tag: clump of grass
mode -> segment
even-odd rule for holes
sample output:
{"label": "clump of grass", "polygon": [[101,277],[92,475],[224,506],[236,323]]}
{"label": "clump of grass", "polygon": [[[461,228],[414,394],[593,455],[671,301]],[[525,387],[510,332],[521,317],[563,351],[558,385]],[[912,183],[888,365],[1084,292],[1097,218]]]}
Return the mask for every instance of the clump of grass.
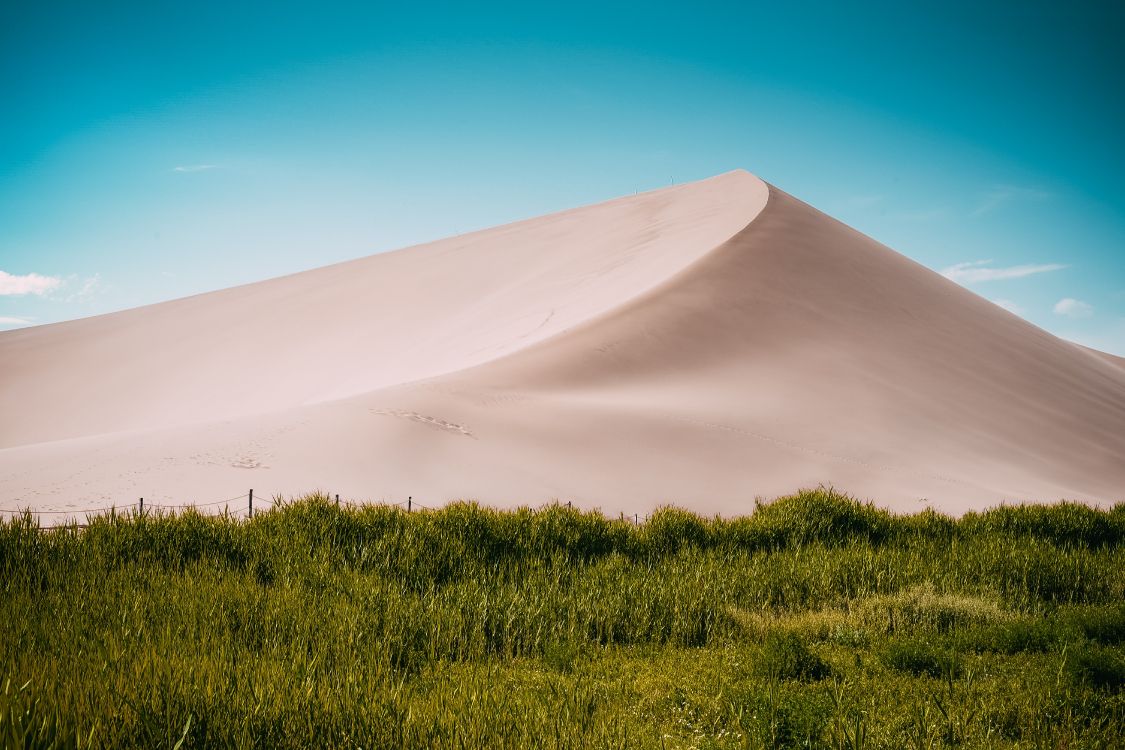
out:
{"label": "clump of grass", "polygon": [[866,643],[869,635],[845,610],[833,608],[812,610],[751,612],[737,607],[729,607],[728,614],[745,636],[751,641],[763,641],[770,633],[781,632],[791,633],[808,642],[829,642],[845,645],[857,646]]}
{"label": "clump of grass", "polygon": [[1069,630],[1055,618],[1033,617],[1021,617],[1004,622],[967,630],[962,639],[964,648],[978,652],[985,651],[1003,654],[1015,654],[1033,652],[1046,652],[1061,648],[1068,638]]}
{"label": "clump of grass", "polygon": [[821,680],[831,676],[831,668],[822,658],[812,651],[801,637],[791,632],[780,631],[769,634],[762,645],[756,666],[759,674],[765,677],[776,680]]}
{"label": "clump of grass", "polygon": [[731,713],[737,723],[740,738],[746,747],[776,748],[780,749],[818,747],[826,736],[831,710],[827,696],[822,693],[813,693],[771,680],[762,689],[748,693],[739,701],[731,703]]}
{"label": "clump of grass", "polygon": [[1125,689],[1125,657],[1120,650],[1097,645],[1089,645],[1076,648],[1070,655],[1066,665],[1073,681],[1079,684],[1084,684],[1099,689],[1118,691]]}
{"label": "clump of grass", "polygon": [[895,525],[894,519],[889,513],[870,504],[862,504],[831,489],[822,488],[781,498],[767,504],[758,504],[753,515],[730,524],[725,531],[735,546],[760,546],[773,549],[818,543],[832,546],[853,543],[861,540],[873,543],[881,543],[890,537]]}
{"label": "clump of grass", "polygon": [[1107,608],[1083,608],[1073,613],[1073,620],[1086,638],[1107,645],[1115,646],[1125,643],[1125,605]]}
{"label": "clump of grass", "polygon": [[914,640],[896,641],[889,643],[882,655],[882,661],[889,668],[915,675],[934,677],[946,675],[958,676],[961,671],[961,660],[954,652],[920,641]]}
{"label": "clump of grass", "polygon": [[67,720],[57,709],[45,705],[43,700],[33,695],[28,682],[18,687],[7,679],[0,694],[0,746],[7,748],[26,748],[30,750],[67,750],[71,748],[84,748],[93,746],[93,729],[88,736],[82,736],[77,730],[73,722]]}
{"label": "clump of grass", "polygon": [[267,587],[273,586],[276,579],[276,572],[271,559],[258,559],[254,565],[254,578],[260,586]]}
{"label": "clump of grass", "polygon": [[572,673],[583,654],[583,646],[577,643],[558,641],[546,645],[543,651],[542,662],[550,668],[563,673]]}
{"label": "clump of grass", "polygon": [[997,507],[981,513],[968,513],[961,519],[960,526],[969,534],[992,533],[1033,538],[1059,545],[1077,545],[1087,547],[1118,545],[1125,541],[1125,513],[1121,513],[1121,504],[1109,513],[1088,506],[1075,503],[1059,503],[1052,505],[1022,505]]}
{"label": "clump of grass", "polygon": [[890,634],[903,631],[946,633],[958,628],[999,623],[1011,619],[1012,615],[1004,610],[996,599],[987,596],[956,593],[938,592],[930,580],[921,584],[892,594],[861,599],[853,605],[853,612],[859,622]]}

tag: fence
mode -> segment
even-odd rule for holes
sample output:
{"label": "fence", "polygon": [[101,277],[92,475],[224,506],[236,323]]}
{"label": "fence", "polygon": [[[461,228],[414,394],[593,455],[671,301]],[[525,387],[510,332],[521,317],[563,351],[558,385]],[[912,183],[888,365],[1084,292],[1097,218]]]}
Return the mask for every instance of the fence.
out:
{"label": "fence", "polygon": [[[29,507],[21,508],[0,508],[0,520],[12,517],[32,516],[42,528],[45,515],[49,521],[61,521],[63,525],[85,528],[89,523],[67,523],[72,519],[94,516],[109,513],[122,513],[133,511],[143,514],[149,511],[167,511],[208,509],[224,505],[223,512],[228,515],[248,519],[253,518],[255,507],[255,489],[249,489],[246,493],[227,499],[201,503],[174,504],[146,502],[141,496],[136,503],[89,508],[74,508],[62,510],[33,510]],[[436,506],[428,506],[414,501],[412,496],[401,502],[341,500],[339,494],[335,493],[334,497],[336,506],[355,507],[374,505],[404,508],[407,512],[436,510]],[[270,493],[265,492],[270,504],[278,503],[286,496],[281,493]],[[634,523],[640,525],[643,517],[639,513],[634,513]],[[231,504],[246,499],[245,507],[241,503],[232,510]],[[308,493],[317,494],[331,498],[333,493]],[[264,496],[259,489],[258,495],[259,501]],[[622,512],[621,519],[625,520],[628,516]],[[647,522],[649,515],[644,515],[643,520]],[[569,500],[565,506],[573,507]],[[58,525],[50,522],[47,527]]]}

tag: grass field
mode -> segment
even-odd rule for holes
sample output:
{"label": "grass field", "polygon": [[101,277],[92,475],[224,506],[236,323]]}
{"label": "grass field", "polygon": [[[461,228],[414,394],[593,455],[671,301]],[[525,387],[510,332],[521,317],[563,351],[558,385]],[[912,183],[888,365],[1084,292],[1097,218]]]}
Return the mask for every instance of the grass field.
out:
{"label": "grass field", "polygon": [[752,515],[723,521],[666,508],[640,526],[562,507],[504,512],[463,504],[420,514],[379,507],[341,508],[318,496],[275,507],[248,522],[202,515],[102,517],[83,529],[39,529],[29,517],[0,524],[0,742],[4,747],[725,748],[1121,748],[1125,740],[1125,504],[1105,512],[1069,504],[1002,508],[953,520],[932,512],[897,517],[824,489],[761,504]]}

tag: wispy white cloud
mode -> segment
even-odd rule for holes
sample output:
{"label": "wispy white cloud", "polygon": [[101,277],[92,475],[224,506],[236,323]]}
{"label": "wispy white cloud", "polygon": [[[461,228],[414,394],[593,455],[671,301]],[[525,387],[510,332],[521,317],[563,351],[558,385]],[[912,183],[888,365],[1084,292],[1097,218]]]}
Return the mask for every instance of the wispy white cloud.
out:
{"label": "wispy white cloud", "polygon": [[966,284],[1000,280],[1017,279],[1037,274],[1062,270],[1068,266],[1061,264],[1029,264],[1004,267],[991,267],[992,260],[982,260],[955,264],[942,270],[942,275],[956,282]]}
{"label": "wispy white cloud", "polygon": [[30,294],[41,296],[62,286],[63,282],[61,278],[33,273],[22,275],[14,275],[0,270],[0,296],[14,295],[19,296]]}
{"label": "wispy white cloud", "polygon": [[94,275],[82,278],[76,275],[72,275],[66,279],[66,288],[71,291],[65,297],[63,301],[70,303],[76,302],[80,303],[88,301],[105,290],[105,286],[102,281],[100,273],[95,273]]}
{"label": "wispy white cloud", "polygon": [[31,325],[33,321],[29,319],[7,316],[0,316],[0,326],[14,326]]}
{"label": "wispy white cloud", "polygon": [[209,164],[197,164],[195,165],[181,165],[174,167],[172,171],[184,173],[192,173],[220,169],[221,165]]}
{"label": "wispy white cloud", "polygon": [[1092,305],[1083,301],[1072,298],[1063,298],[1056,303],[1053,308],[1053,312],[1058,315],[1071,318],[1086,318],[1091,317],[1094,313],[1094,309]]}
{"label": "wispy white cloud", "polygon": [[1022,316],[1024,312],[1023,308],[1013,301],[1006,299],[991,299],[990,301],[994,304],[1017,316]]}
{"label": "wispy white cloud", "polygon": [[1051,193],[1037,188],[1009,185],[996,185],[981,196],[976,206],[970,213],[970,217],[978,217],[991,212],[1011,202],[1019,200],[1027,200],[1040,201],[1051,197]]}

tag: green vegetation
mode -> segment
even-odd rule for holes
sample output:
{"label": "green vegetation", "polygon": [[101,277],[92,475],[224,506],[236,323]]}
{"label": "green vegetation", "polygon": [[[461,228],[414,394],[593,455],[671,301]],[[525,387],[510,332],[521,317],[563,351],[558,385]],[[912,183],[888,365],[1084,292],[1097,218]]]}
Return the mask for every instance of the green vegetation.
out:
{"label": "green vegetation", "polygon": [[1104,512],[1077,505],[1002,508],[954,520],[929,511],[898,517],[825,489],[762,504],[748,517],[709,520],[675,509],[662,510],[641,526],[563,507],[502,512],[467,504],[414,514],[383,507],[338,508],[322,496],[279,505],[247,522],[195,513],[93,518],[88,528],[39,529],[29,517],[0,524],[0,745],[6,747],[723,748],[1120,748],[1125,744],[1125,505]]}

